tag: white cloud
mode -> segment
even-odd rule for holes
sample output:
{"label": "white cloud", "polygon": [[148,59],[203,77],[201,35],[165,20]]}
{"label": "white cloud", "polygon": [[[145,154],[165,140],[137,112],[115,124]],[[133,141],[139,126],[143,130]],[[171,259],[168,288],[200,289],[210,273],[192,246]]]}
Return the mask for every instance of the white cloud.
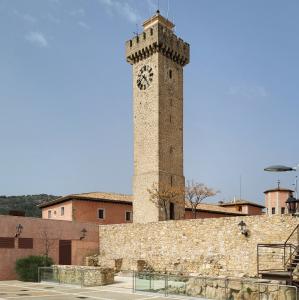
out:
{"label": "white cloud", "polygon": [[48,46],[48,42],[45,36],[40,32],[31,32],[25,35],[25,39],[30,42],[34,45],[41,47],[43,47],[43,48]]}
{"label": "white cloud", "polygon": [[269,95],[265,87],[257,85],[258,86],[252,86],[240,85],[238,86],[231,86],[229,89],[229,95],[238,96],[250,99],[259,97],[260,98],[264,98],[268,96]]}
{"label": "white cloud", "polygon": [[83,21],[79,21],[78,24],[79,26],[85,29],[89,30],[90,28],[90,26],[84,22]]}
{"label": "white cloud", "polygon": [[18,10],[14,10],[14,14],[20,18],[27,22],[34,23],[38,22],[37,21],[36,18],[29,14],[19,12]]}
{"label": "white cloud", "polygon": [[82,8],[78,8],[80,9],[73,10],[69,12],[70,15],[74,17],[81,17],[85,16],[85,10]]}
{"label": "white cloud", "polygon": [[139,15],[135,9],[131,7],[129,3],[125,1],[113,0],[98,0],[100,4],[102,4],[105,8],[108,13],[113,15],[115,13],[122,16],[132,23],[136,23],[140,20],[140,16]]}

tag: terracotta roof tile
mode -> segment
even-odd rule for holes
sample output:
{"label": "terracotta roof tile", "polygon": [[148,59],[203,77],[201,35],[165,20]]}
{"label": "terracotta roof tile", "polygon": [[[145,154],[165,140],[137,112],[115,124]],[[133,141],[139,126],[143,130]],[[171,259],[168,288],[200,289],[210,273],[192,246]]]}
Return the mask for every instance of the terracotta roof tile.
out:
{"label": "terracotta roof tile", "polygon": [[[128,204],[133,203],[133,195],[121,194],[116,193],[94,192],[88,192],[90,193],[73,194],[67,195],[46,203],[39,205],[40,208],[48,207],[52,205],[60,203],[71,200],[79,200],[104,201],[115,202],[119,203],[122,202]],[[200,203],[197,208],[199,211],[203,211],[220,213],[234,215],[247,215],[241,212],[236,212],[235,210],[217,205],[204,203]],[[190,205],[186,204],[186,209],[191,209]]]}
{"label": "terracotta roof tile", "polygon": [[249,205],[258,207],[263,208],[264,208],[266,207],[258,203],[253,202],[246,200],[242,199],[240,200],[232,201],[224,203],[219,203],[218,205],[222,207],[227,206],[244,205]]}

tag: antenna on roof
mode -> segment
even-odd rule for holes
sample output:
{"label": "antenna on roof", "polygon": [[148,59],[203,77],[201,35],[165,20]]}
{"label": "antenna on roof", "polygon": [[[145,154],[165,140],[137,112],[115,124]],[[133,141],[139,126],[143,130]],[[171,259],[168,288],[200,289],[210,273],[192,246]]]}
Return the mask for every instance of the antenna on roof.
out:
{"label": "antenna on roof", "polygon": [[280,188],[280,179],[278,179],[277,183],[278,187],[278,191]]}
{"label": "antenna on roof", "polygon": [[241,199],[242,195],[242,175],[240,175],[239,188],[239,198],[241,201],[242,197]]}
{"label": "antenna on roof", "polygon": [[298,178],[298,176],[295,176],[295,180],[294,184],[291,184],[294,186],[295,192],[295,197],[297,200],[298,196],[297,188],[298,182],[297,184]]}

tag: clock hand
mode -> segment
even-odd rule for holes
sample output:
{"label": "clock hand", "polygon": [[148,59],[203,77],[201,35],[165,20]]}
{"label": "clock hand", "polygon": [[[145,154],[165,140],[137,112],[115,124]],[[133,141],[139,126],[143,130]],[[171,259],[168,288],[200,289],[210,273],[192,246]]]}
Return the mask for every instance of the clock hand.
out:
{"label": "clock hand", "polygon": [[149,83],[146,77],[145,76],[144,74],[143,77],[149,86]]}

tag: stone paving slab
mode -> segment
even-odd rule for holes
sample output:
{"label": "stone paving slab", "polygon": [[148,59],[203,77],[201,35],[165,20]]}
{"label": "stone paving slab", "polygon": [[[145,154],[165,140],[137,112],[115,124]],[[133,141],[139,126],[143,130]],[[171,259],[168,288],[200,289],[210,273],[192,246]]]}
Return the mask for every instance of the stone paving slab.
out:
{"label": "stone paving slab", "polygon": [[149,296],[140,294],[124,293],[119,292],[107,291],[97,291],[95,292],[81,292],[80,295],[90,297],[98,297],[103,299],[120,300],[136,300],[153,298],[153,296]]}
{"label": "stone paving slab", "polygon": [[168,297],[166,298],[160,295],[155,294],[137,293],[133,293],[128,289],[120,288],[116,285],[96,287],[86,287],[80,288],[76,286],[69,286],[54,284],[19,282],[21,281],[0,281],[0,300],[18,299],[21,300],[77,300],[81,299],[94,300],[148,300],[152,299],[157,300],[165,300],[192,299],[190,298]]}

